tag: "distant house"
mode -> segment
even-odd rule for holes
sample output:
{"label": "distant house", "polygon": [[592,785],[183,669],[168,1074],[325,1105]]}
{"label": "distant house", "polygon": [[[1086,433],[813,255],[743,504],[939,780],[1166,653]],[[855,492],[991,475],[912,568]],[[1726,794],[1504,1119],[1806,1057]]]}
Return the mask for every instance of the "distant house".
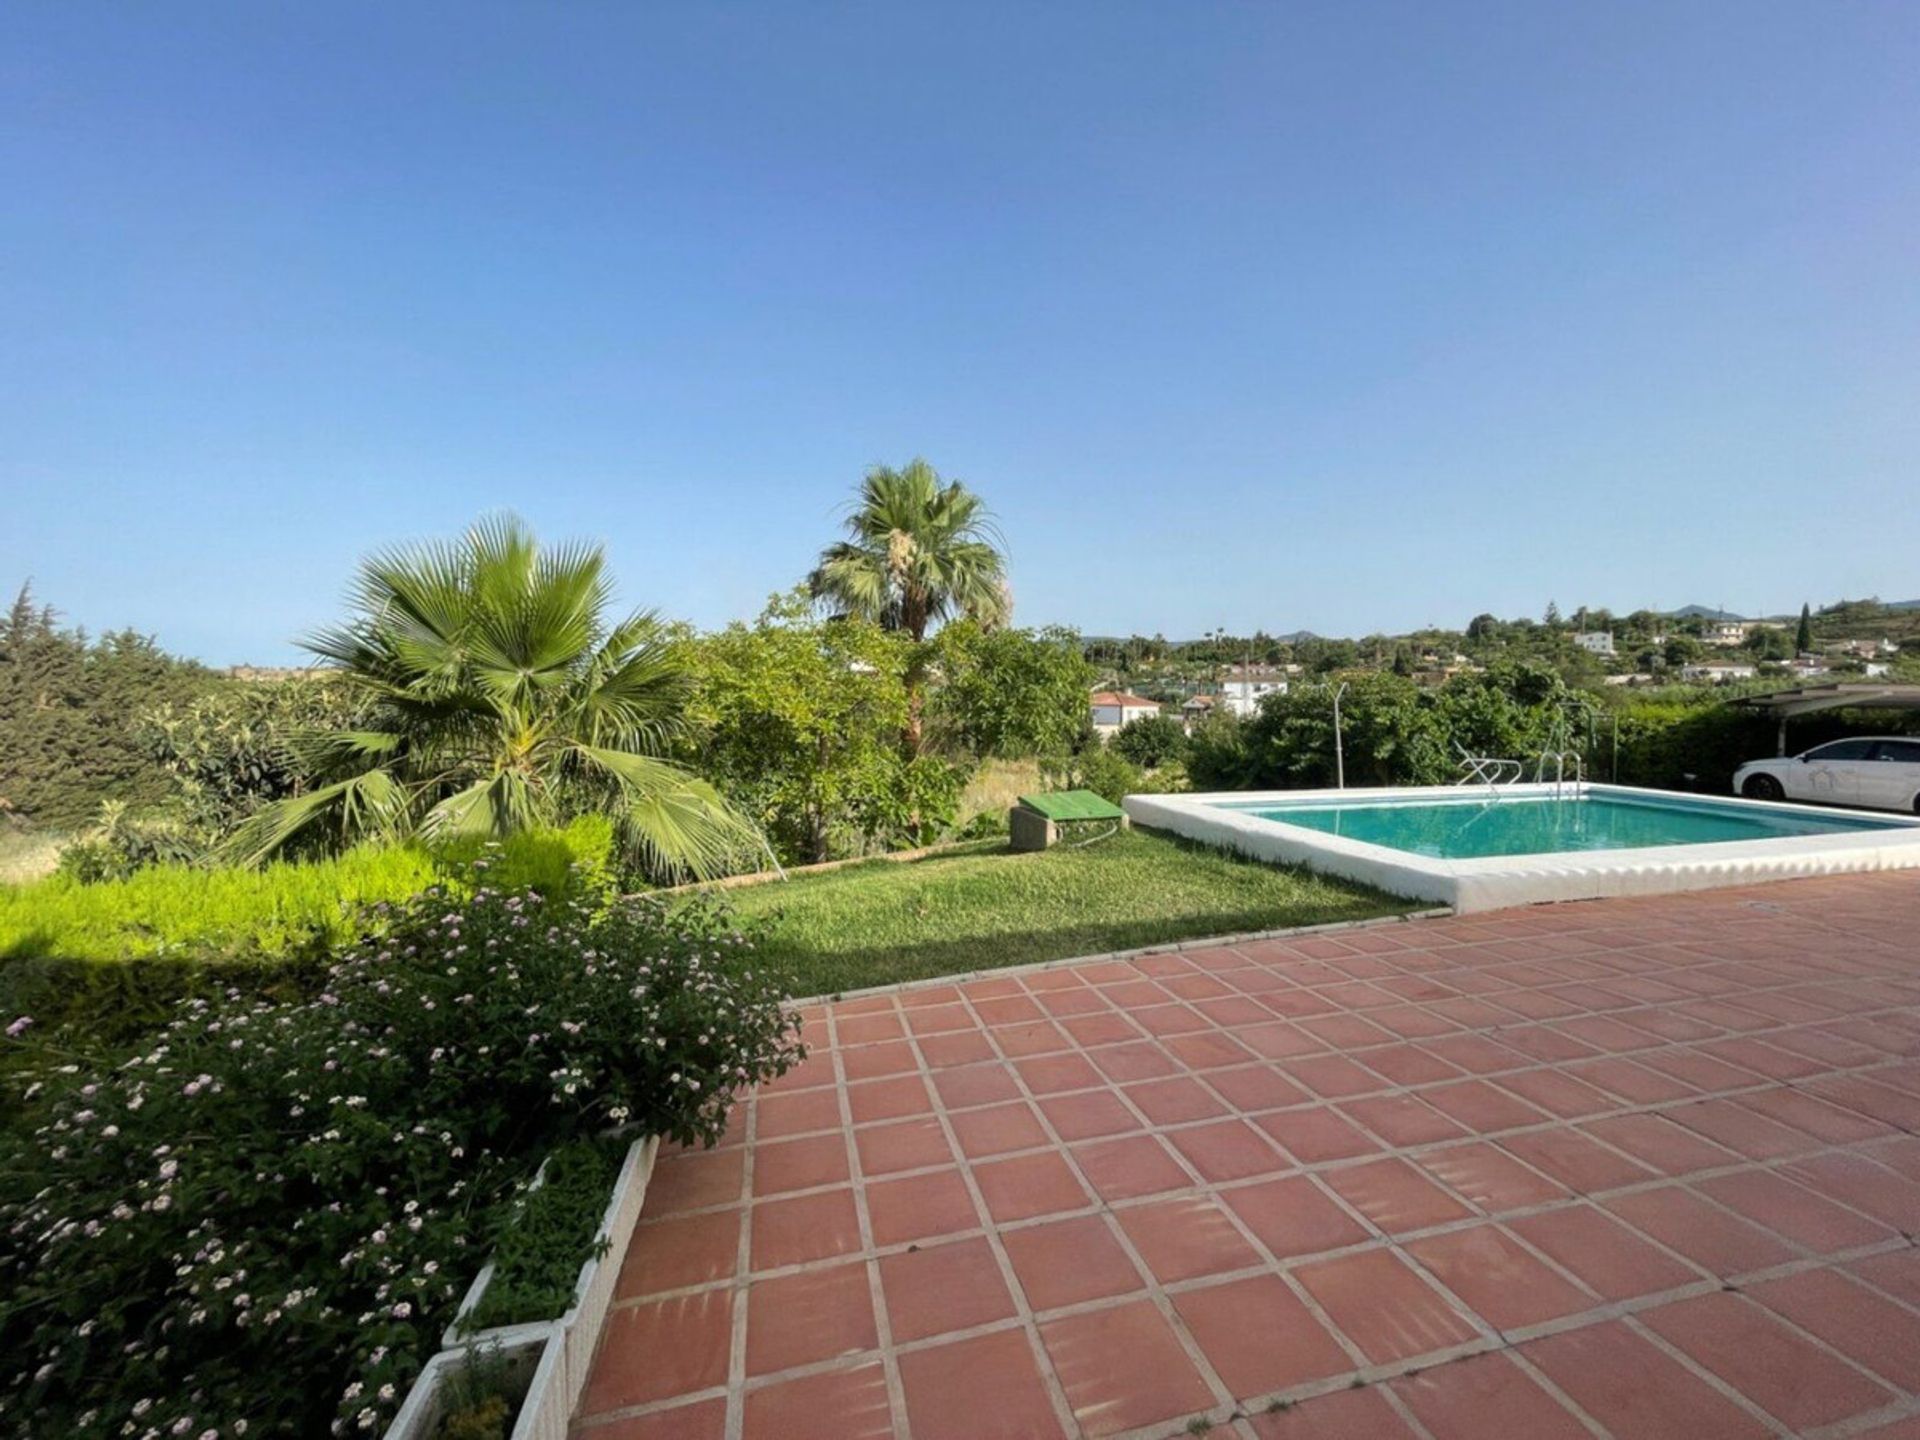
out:
{"label": "distant house", "polygon": [[1227,669],[1222,685],[1221,700],[1232,713],[1245,718],[1258,712],[1260,699],[1267,694],[1286,694],[1291,676],[1299,673],[1300,667],[1296,665],[1236,664]]}
{"label": "distant house", "polygon": [[1125,692],[1099,691],[1090,696],[1090,708],[1093,727],[1102,737],[1110,736],[1134,720],[1157,716],[1161,709],[1159,702]]}
{"label": "distant house", "polygon": [[1717,684],[1737,680],[1753,678],[1757,673],[1757,665],[1750,663],[1722,662],[1705,662],[1682,667],[1680,673],[1682,680]]}
{"label": "distant house", "polygon": [[1825,660],[1815,656],[1801,655],[1785,663],[1785,668],[1795,677],[1802,680],[1831,674],[1831,669]]}
{"label": "distant house", "polygon": [[1747,621],[1713,621],[1706,624],[1702,637],[1708,644],[1721,647],[1736,647],[1742,644],[1754,627]]}
{"label": "distant house", "polygon": [[1210,694],[1197,694],[1188,698],[1181,707],[1182,718],[1189,730],[1194,726],[1204,721],[1213,713],[1218,698]]}
{"label": "distant house", "polygon": [[1596,655],[1611,657],[1616,654],[1614,636],[1610,631],[1596,631],[1594,632],[1576,632],[1571,636],[1574,645]]}

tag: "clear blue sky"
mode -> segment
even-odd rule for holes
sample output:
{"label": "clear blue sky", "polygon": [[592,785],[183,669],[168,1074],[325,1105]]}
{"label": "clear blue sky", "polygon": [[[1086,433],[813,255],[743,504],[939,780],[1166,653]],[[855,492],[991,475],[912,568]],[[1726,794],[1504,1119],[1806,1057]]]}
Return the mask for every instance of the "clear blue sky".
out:
{"label": "clear blue sky", "polygon": [[331,617],[357,554],[511,506],[548,534],[604,537],[627,599],[708,625],[744,615],[804,573],[863,467],[922,454],[986,494],[1010,540],[1019,619],[1101,631],[1390,630],[1581,603],[1774,609],[1848,596],[1920,597],[1920,6],[1908,0],[1612,4],[693,4],[123,4],[16,0],[0,18],[0,587],[30,574],[42,596],[89,627],[132,624],[213,662],[286,660],[294,635]]}

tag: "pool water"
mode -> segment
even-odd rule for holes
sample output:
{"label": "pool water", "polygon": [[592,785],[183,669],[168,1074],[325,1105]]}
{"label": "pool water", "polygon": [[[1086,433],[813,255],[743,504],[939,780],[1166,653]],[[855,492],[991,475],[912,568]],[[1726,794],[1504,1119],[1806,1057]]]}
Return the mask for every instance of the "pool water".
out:
{"label": "pool water", "polygon": [[1457,799],[1427,800],[1277,803],[1230,807],[1260,818],[1305,827],[1357,841],[1437,858],[1458,859],[1525,854],[1558,853],[1744,841],[1901,828],[1897,824],[1852,816],[1776,812],[1689,798],[1646,800],[1605,795],[1488,798],[1478,793]]}

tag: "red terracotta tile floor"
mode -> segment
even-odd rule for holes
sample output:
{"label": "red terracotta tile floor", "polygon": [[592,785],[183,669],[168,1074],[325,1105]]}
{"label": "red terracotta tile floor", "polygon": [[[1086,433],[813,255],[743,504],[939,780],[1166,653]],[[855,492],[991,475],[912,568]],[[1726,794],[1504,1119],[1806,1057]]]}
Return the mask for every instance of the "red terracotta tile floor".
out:
{"label": "red terracotta tile floor", "polygon": [[811,1058],[740,1107],[720,1148],[662,1155],[574,1426],[574,1440],[1095,1436],[1462,1440],[1920,1434],[1920,874],[1886,874],[1431,919],[985,976],[806,1007]]}

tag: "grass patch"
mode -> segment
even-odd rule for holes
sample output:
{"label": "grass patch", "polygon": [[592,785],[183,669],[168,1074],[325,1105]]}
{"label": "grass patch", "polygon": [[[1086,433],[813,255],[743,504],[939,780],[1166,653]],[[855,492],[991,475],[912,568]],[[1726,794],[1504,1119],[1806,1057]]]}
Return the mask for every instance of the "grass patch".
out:
{"label": "grass patch", "polygon": [[796,994],[809,995],[1230,933],[1363,919],[1408,911],[1417,903],[1299,869],[1254,862],[1168,835],[1132,830],[1090,846],[1016,855],[1000,842],[987,842],[910,862],[878,862],[732,891],[726,897],[744,919],[766,923],[761,959],[788,972]]}

